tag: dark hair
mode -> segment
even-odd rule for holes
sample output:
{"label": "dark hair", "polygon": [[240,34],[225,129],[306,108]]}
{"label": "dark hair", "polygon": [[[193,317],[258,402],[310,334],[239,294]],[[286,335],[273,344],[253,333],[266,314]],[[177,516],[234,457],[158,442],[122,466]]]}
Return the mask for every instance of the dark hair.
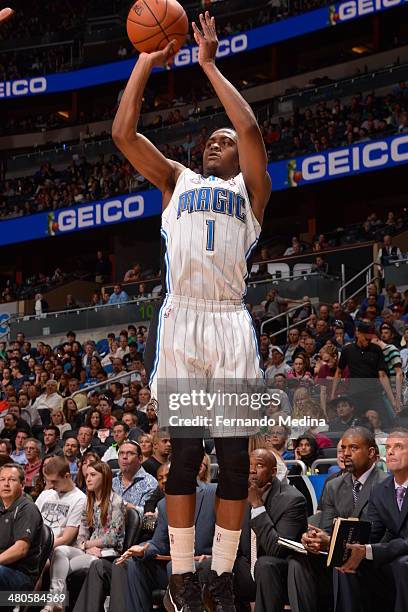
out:
{"label": "dark hair", "polygon": [[[94,469],[102,475],[102,484],[101,499],[99,507],[100,511],[100,519],[103,527],[107,527],[108,513],[112,488],[112,470],[107,464],[99,460],[92,463],[88,466]],[[86,517],[86,521],[91,530],[94,526],[94,509],[96,501],[95,493],[92,491],[87,491]]]}
{"label": "dark hair", "polygon": [[44,432],[50,430],[54,431],[56,435],[57,438],[61,437],[60,436],[60,430],[57,426],[53,425],[48,425],[44,427]]}
{"label": "dark hair", "polygon": [[311,467],[312,463],[319,458],[320,454],[320,449],[317,442],[316,437],[305,434],[298,437],[294,442],[294,449],[298,448],[302,440],[307,440],[311,447],[311,454],[307,457],[302,457],[301,460],[305,463],[307,467]]}
{"label": "dark hair", "polygon": [[18,472],[20,483],[23,484],[25,480],[25,475],[24,470],[22,466],[16,463],[6,463],[0,468],[0,472],[4,469],[10,469],[15,468]]}
{"label": "dark hair", "polygon": [[112,425],[112,430],[117,426],[122,426],[124,430],[125,433],[128,433],[130,429],[128,425],[120,420]]}
{"label": "dark hair", "polygon": [[[348,430],[344,431],[341,437],[342,439],[348,435],[352,435],[361,437],[366,443],[368,447],[372,447],[376,448],[377,446],[375,438],[374,433],[367,428],[363,426],[357,426],[346,429]],[[407,434],[408,436],[408,429]]]}
{"label": "dark hair", "polygon": [[99,417],[99,426],[97,429],[104,424],[103,422],[103,418],[102,414],[99,409],[95,408],[88,413],[88,414],[84,425],[91,428],[93,431],[93,426],[91,423],[91,418],[94,413],[98,413]]}

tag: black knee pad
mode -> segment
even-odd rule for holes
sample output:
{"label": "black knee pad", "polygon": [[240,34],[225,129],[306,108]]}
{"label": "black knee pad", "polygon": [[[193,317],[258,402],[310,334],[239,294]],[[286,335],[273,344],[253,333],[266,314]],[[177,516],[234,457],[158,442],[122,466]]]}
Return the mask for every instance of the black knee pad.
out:
{"label": "black knee pad", "polygon": [[248,444],[247,440],[238,440],[233,439],[229,440],[223,440],[222,451],[219,453],[219,444],[217,450],[217,456],[219,460],[219,471],[217,492],[217,496],[222,499],[231,500],[242,500],[247,498],[248,492],[249,465]]}
{"label": "black knee pad", "polygon": [[166,494],[175,495],[188,495],[196,492],[197,481],[197,477],[200,466],[204,456],[204,450],[202,440],[172,439],[172,447],[171,464],[166,486]]}

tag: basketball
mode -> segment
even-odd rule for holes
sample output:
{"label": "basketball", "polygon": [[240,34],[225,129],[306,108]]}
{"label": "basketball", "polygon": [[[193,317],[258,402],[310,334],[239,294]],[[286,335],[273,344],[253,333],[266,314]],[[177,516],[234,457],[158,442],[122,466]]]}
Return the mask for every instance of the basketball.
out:
{"label": "basketball", "polygon": [[140,52],[153,52],[164,48],[171,40],[176,40],[175,52],[184,44],[188,31],[188,19],[185,11],[181,5],[175,0],[137,0],[130,9],[127,20],[127,33],[130,40],[134,47]]}

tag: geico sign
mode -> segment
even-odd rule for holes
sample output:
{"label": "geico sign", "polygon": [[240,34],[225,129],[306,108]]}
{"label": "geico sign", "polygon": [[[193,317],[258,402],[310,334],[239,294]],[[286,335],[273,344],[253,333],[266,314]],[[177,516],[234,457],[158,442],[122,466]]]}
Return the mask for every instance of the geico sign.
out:
{"label": "geico sign", "polygon": [[[241,34],[235,36],[230,39],[224,39],[220,41],[217,52],[216,57],[221,58],[233,54],[241,52],[246,50],[248,45],[247,34]],[[180,50],[175,57],[174,65],[178,67],[187,65],[198,62],[198,54],[199,48],[196,46]]]}
{"label": "geico sign", "polygon": [[369,142],[361,146],[356,145],[352,147],[341,149],[336,151],[330,152],[325,155],[321,154],[308,157],[302,161],[302,178],[306,181],[311,181],[319,179],[351,173],[365,169],[372,169],[387,166],[390,162],[401,163],[408,162],[408,134],[395,138],[388,142],[385,141]]}
{"label": "geico sign", "polygon": [[0,98],[17,97],[32,94],[39,94],[45,92],[47,89],[47,81],[45,77],[35,77],[37,78],[25,79],[21,79],[13,81],[6,81],[0,82]]}
{"label": "geico sign", "polygon": [[113,200],[102,203],[90,204],[73,209],[60,212],[57,217],[58,228],[59,232],[62,232],[95,227],[107,224],[130,220],[143,216],[144,212],[144,198],[140,195],[135,195],[122,200]]}
{"label": "geico sign", "polygon": [[382,9],[386,9],[395,6],[405,4],[407,0],[351,0],[343,3],[338,6],[338,14],[339,16],[338,21],[346,21],[357,17],[374,13]]}

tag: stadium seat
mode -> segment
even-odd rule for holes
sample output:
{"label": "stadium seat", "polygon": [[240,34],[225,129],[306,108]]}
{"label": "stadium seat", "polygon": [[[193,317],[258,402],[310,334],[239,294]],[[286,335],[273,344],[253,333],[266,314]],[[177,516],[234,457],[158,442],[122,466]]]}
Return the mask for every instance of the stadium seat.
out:
{"label": "stadium seat", "polygon": [[270,263],[267,265],[268,273],[275,279],[289,279],[290,275],[290,269],[288,264],[282,263]]}
{"label": "stadium seat", "polygon": [[305,496],[307,504],[307,510],[308,516],[313,515],[316,511],[318,502],[315,491],[308,477],[303,475],[289,475],[288,478],[289,484],[295,487]]}
{"label": "stadium seat", "polygon": [[293,274],[295,277],[298,276],[307,275],[311,273],[312,269],[312,264],[309,264],[305,262],[306,263],[298,263],[294,265],[293,270]]}
{"label": "stadium seat", "polygon": [[218,481],[218,472],[219,468],[218,463],[212,463],[211,466],[211,482],[213,483],[217,483]]}

